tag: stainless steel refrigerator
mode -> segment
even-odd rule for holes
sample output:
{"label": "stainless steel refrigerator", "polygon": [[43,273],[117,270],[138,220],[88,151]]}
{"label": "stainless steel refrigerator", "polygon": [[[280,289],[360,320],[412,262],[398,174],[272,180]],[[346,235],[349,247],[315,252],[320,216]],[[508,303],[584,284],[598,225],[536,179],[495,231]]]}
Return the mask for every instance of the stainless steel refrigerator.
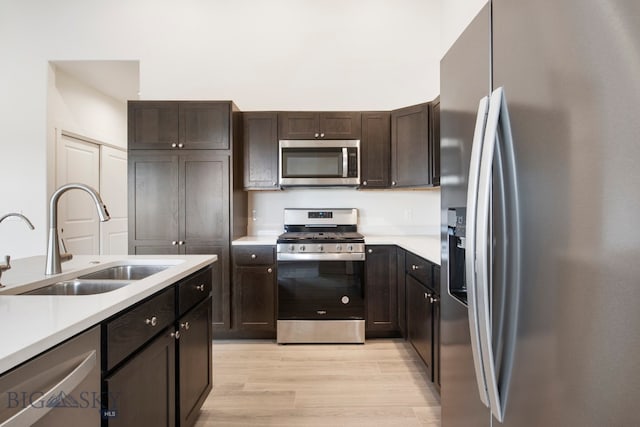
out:
{"label": "stainless steel refrigerator", "polygon": [[483,8],[441,61],[441,89],[442,309],[441,336],[442,426],[451,427],[502,425],[512,427],[557,426],[640,426],[640,228],[638,218],[640,214],[640,2],[636,0],[493,0]]}

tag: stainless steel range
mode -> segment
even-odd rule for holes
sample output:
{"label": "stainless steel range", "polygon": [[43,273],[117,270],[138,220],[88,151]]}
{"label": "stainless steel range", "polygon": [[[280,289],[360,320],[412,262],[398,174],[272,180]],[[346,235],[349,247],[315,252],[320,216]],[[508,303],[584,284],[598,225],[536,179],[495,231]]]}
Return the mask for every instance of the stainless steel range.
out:
{"label": "stainless steel range", "polygon": [[364,272],[365,250],[364,237],[357,232],[358,209],[284,209],[284,233],[277,239],[278,303],[277,343],[363,343],[365,336]]}

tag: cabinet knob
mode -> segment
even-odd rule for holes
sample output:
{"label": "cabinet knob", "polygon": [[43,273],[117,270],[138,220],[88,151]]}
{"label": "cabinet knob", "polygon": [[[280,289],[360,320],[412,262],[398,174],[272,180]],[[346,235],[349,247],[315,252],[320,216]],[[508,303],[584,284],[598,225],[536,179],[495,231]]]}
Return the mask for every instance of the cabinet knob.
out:
{"label": "cabinet knob", "polygon": [[363,181],[363,185],[366,186],[368,185],[368,183],[365,179],[365,181]]}
{"label": "cabinet knob", "polygon": [[177,340],[179,339],[181,334],[180,335],[180,331],[175,331],[170,334],[171,337],[176,339]]}
{"label": "cabinet knob", "polygon": [[179,243],[176,241],[172,241],[171,243],[172,245],[176,245]]}
{"label": "cabinet knob", "polygon": [[177,146],[179,147],[177,148],[183,148],[184,146],[184,144],[183,143],[179,143]]}
{"label": "cabinet knob", "polygon": [[273,186],[277,186],[277,182],[274,181],[272,184]]}
{"label": "cabinet knob", "polygon": [[273,271],[273,269],[272,268],[268,268],[267,271],[268,273],[272,273]]}
{"label": "cabinet knob", "polygon": [[424,297],[425,299],[429,299],[431,298],[431,294],[427,292],[424,293]]}
{"label": "cabinet knob", "polygon": [[257,258],[257,255],[255,254],[251,254],[251,259],[255,259],[254,260]]}
{"label": "cabinet knob", "polygon": [[185,241],[178,241],[178,245],[184,245],[185,243]]}
{"label": "cabinet knob", "polygon": [[153,327],[157,326],[158,322],[157,317],[155,316],[150,317],[152,318],[146,318],[144,323]]}
{"label": "cabinet knob", "polygon": [[392,181],[392,186],[396,186],[397,185],[396,181]]}
{"label": "cabinet knob", "polygon": [[366,251],[370,254],[374,252],[373,251],[372,249],[368,249],[368,251]]}
{"label": "cabinet knob", "polygon": [[316,138],[320,137],[319,136],[319,133],[315,133],[314,136]]}
{"label": "cabinet knob", "polygon": [[324,138],[325,136],[324,132],[323,134],[322,132],[320,135],[321,138]]}
{"label": "cabinet knob", "polygon": [[183,323],[182,324],[181,322],[180,327],[186,330],[189,330],[190,329],[190,325],[188,321]]}
{"label": "cabinet knob", "polygon": [[412,270],[414,271],[419,269],[419,266],[417,265],[412,264],[411,267]]}
{"label": "cabinet knob", "polygon": [[205,285],[203,284],[201,284],[196,286],[196,290],[203,292],[205,289]]}
{"label": "cabinet knob", "polygon": [[172,143],[171,146],[172,148],[176,148],[177,146],[177,144],[176,143]]}
{"label": "cabinet knob", "polygon": [[435,303],[439,302],[439,298],[438,297],[434,297],[432,298],[431,299],[431,303]]}

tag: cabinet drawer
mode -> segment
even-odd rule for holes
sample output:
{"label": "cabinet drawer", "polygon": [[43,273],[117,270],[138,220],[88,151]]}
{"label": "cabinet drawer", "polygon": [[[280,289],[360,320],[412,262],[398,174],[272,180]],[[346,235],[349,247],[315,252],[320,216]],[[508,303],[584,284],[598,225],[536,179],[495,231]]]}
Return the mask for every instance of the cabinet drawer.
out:
{"label": "cabinet drawer", "polygon": [[269,265],[274,263],[274,246],[248,246],[246,247],[238,247],[234,248],[234,263],[237,265]]}
{"label": "cabinet drawer", "polygon": [[107,349],[107,369],[111,369],[117,364],[158,333],[174,322],[175,314],[175,288],[171,287],[107,323],[106,327]]}
{"label": "cabinet drawer", "polygon": [[422,258],[417,256],[413,253],[407,252],[406,255],[405,267],[408,274],[412,276],[423,284],[433,289],[432,274],[432,263]]}
{"label": "cabinet drawer", "polygon": [[210,295],[212,288],[212,268],[207,268],[197,273],[178,284],[178,300],[179,314],[180,316],[186,312]]}

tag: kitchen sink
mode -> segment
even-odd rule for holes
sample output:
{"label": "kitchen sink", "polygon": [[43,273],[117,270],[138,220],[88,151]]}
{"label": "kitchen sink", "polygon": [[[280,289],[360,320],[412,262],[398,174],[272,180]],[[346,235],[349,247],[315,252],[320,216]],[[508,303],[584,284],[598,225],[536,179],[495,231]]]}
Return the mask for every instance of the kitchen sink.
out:
{"label": "kitchen sink", "polygon": [[71,279],[54,283],[31,291],[26,292],[20,295],[63,295],[67,296],[82,295],[91,295],[105,293],[118,289],[162,271],[172,266],[170,265],[153,265],[134,264],[109,267]]}
{"label": "kitchen sink", "polygon": [[121,266],[117,266],[111,267],[78,277],[78,279],[85,280],[85,279],[94,280],[141,280],[151,275],[162,271],[170,267],[166,265],[123,265]]}
{"label": "kitchen sink", "polygon": [[23,295],[91,295],[109,292],[120,288],[130,284],[132,280],[88,280],[79,278],[66,281],[63,281],[24,293]]}

